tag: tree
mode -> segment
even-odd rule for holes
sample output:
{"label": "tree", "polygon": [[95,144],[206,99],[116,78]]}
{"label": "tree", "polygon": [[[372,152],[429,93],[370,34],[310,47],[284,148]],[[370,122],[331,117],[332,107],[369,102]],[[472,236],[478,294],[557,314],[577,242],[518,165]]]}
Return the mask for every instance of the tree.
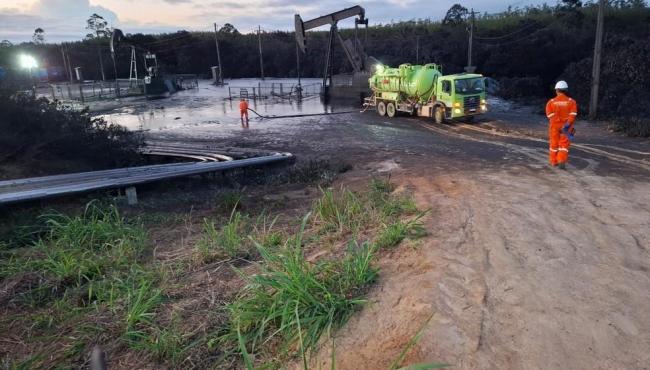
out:
{"label": "tree", "polygon": [[583,5],[581,0],[561,0],[561,8],[562,8],[566,10],[574,10],[582,7],[582,5]]}
{"label": "tree", "polygon": [[231,34],[235,35],[240,33],[239,32],[232,24],[228,23],[224,24],[219,30],[219,33],[224,33]]}
{"label": "tree", "polygon": [[443,24],[450,25],[458,25],[464,23],[469,13],[468,9],[459,4],[454,4],[447,12],[443,20]]}
{"label": "tree", "polygon": [[34,35],[33,33],[32,39],[35,44],[43,44],[45,40],[44,30],[43,29],[39,27],[34,30]]}
{"label": "tree", "polygon": [[86,39],[91,40],[98,40],[97,52],[98,52],[99,63],[102,79],[104,81],[106,80],[105,75],[103,63],[103,59],[101,51],[101,45],[98,44],[103,39],[107,38],[111,32],[107,25],[107,21],[101,16],[95,13],[93,13],[86,22],[86,29],[93,32],[86,34]]}
{"label": "tree", "polygon": [[2,40],[0,43],[0,48],[8,48],[14,45],[8,40]]}
{"label": "tree", "polygon": [[107,27],[108,23],[103,17],[95,13],[93,13],[86,22],[87,24],[85,28],[93,32],[86,34],[86,39],[103,38],[110,36],[111,30]]}

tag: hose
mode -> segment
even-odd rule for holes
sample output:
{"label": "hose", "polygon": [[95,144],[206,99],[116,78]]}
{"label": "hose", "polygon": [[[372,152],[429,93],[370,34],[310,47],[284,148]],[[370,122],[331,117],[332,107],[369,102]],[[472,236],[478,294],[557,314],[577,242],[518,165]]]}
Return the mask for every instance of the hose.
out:
{"label": "hose", "polygon": [[254,110],[250,108],[247,109],[252,112],[261,118],[266,119],[289,118],[302,117],[315,116],[330,115],[343,114],[359,112],[357,110],[343,111],[339,112],[325,113],[303,114],[288,115],[272,116],[265,116],[260,114]]}

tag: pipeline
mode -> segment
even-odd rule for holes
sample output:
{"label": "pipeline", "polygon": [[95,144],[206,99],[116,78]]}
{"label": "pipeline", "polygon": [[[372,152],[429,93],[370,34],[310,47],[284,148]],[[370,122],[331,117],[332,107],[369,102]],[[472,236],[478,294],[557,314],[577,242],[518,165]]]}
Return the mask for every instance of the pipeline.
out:
{"label": "pipeline", "polygon": [[266,119],[289,118],[304,117],[315,116],[332,115],[341,114],[354,113],[359,112],[356,110],[344,111],[338,112],[324,113],[302,114],[289,115],[271,116],[265,116],[260,114],[254,110],[250,108],[247,109],[252,112],[262,119]]}

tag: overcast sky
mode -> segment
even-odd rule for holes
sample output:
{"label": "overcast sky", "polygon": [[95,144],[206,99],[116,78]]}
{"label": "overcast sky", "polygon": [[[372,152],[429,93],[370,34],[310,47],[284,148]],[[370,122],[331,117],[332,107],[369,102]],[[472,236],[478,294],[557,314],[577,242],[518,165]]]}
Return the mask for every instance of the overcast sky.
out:
{"label": "overcast sky", "polygon": [[[207,31],[212,29],[212,24],[232,23],[240,32],[249,32],[258,25],[267,30],[291,30],[293,26],[293,15],[299,13],[305,20],[358,4],[366,8],[366,14],[372,24],[421,18],[441,19],[449,8],[456,2],[481,12],[499,12],[510,6],[523,6],[544,2],[533,0],[462,0],[338,0],[334,1],[300,0],[0,0],[0,40],[8,39],[12,42],[29,41],[36,27],[44,28],[46,42],[78,40],[86,36],[85,22],[89,15],[96,13],[104,17],[111,26],[120,28],[126,33],[146,32],[151,33],[172,32],[182,29],[194,31]],[[339,25],[345,27],[354,24],[347,21]]]}

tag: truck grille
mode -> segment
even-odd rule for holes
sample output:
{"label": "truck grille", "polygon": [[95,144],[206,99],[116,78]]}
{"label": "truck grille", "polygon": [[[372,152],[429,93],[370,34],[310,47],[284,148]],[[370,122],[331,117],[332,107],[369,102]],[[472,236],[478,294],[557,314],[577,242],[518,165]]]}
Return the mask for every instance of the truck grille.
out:
{"label": "truck grille", "polygon": [[464,97],[464,113],[467,114],[477,113],[479,112],[480,100],[480,95],[475,95],[477,96],[468,96]]}

